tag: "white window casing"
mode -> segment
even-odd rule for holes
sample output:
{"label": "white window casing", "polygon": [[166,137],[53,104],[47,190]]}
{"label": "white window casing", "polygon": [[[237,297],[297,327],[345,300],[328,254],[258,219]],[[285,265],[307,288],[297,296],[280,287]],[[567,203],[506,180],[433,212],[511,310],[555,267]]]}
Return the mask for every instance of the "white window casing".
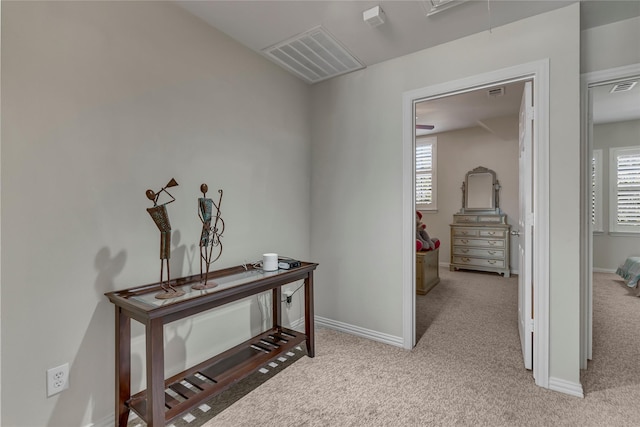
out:
{"label": "white window casing", "polygon": [[433,211],[437,210],[437,137],[427,137],[425,138],[420,138],[416,140],[415,166],[416,210],[427,211]]}
{"label": "white window casing", "polygon": [[594,149],[593,152],[591,168],[591,216],[592,232],[603,232],[603,168],[603,149]]}
{"label": "white window casing", "polygon": [[609,148],[610,174],[610,187],[609,202],[610,208],[609,233],[640,233],[640,145],[630,147]]}

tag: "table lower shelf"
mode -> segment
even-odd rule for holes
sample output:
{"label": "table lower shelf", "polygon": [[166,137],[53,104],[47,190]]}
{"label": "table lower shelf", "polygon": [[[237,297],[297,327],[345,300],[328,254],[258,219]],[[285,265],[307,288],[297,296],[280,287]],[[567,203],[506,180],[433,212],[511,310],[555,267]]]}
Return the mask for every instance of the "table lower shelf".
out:
{"label": "table lower shelf", "polygon": [[[167,422],[187,412],[194,407],[204,402],[213,396],[225,390],[235,383],[294,347],[306,341],[306,335],[297,331],[281,327],[275,327],[246,341],[233,348],[187,370],[166,380],[164,393],[165,399],[165,421]],[[146,422],[146,390],[133,396],[126,405]]]}

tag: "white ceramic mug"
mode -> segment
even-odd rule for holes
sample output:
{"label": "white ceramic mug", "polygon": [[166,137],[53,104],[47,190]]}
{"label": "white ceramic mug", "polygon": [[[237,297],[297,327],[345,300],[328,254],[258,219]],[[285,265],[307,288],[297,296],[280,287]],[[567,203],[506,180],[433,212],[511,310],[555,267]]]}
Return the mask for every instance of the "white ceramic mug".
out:
{"label": "white ceramic mug", "polygon": [[264,254],[263,255],[263,271],[274,271],[278,270],[278,255],[275,253],[266,253]]}

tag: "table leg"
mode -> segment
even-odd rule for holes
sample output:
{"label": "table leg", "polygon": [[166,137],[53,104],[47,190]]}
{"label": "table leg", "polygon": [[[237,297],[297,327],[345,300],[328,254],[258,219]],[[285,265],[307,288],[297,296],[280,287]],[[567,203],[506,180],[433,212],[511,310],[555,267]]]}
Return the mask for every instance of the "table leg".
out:
{"label": "table leg", "polygon": [[150,320],[146,327],[146,354],[147,364],[146,368],[147,386],[146,394],[147,422],[147,427],[160,426],[165,426],[164,369],[164,354],[163,331],[163,324],[161,318]]}
{"label": "table leg", "polygon": [[279,286],[274,288],[272,294],[272,325],[274,328],[281,327],[282,321],[282,311],[281,307],[282,301],[282,296],[281,287]]}
{"label": "table leg", "polygon": [[309,357],[315,357],[314,316],[313,285],[313,273],[310,272],[304,282],[305,292],[305,328],[307,351]]}
{"label": "table leg", "polygon": [[130,350],[131,338],[131,326],[130,319],[123,311],[120,307],[116,307],[115,312],[115,398],[116,405],[115,410],[118,427],[126,427],[128,422],[129,410],[127,402],[130,398],[130,370],[131,354]]}

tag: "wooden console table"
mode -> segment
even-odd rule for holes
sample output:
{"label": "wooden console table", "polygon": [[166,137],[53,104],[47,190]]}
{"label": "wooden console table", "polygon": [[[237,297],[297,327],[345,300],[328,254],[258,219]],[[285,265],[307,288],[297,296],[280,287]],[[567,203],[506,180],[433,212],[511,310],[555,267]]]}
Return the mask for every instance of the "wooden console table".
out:
{"label": "wooden console table", "polygon": [[[131,409],[149,426],[160,426],[195,407],[294,347],[305,342],[308,357],[314,357],[313,272],[318,264],[303,262],[299,268],[267,272],[249,267],[238,266],[209,273],[209,280],[219,283],[215,288],[200,291],[191,289],[191,285],[199,281],[199,275],[172,280],[174,287],[182,289],[186,292],[183,296],[167,300],[161,300],[154,297],[161,289],[159,283],[113,292],[105,294],[115,306],[115,393],[117,426],[126,427]],[[272,328],[210,359],[165,380],[164,366],[163,325],[269,290],[272,290]],[[305,334],[281,326],[281,286],[304,279],[305,305]],[[147,389],[131,397],[131,318],[145,325],[146,345],[146,373]]]}

